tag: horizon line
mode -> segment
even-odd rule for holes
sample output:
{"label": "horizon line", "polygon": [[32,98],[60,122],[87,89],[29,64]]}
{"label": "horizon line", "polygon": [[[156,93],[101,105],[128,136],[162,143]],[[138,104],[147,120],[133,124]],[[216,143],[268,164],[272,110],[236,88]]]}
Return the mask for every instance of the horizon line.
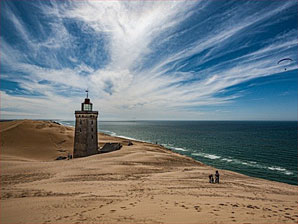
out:
{"label": "horizon line", "polygon": [[[147,121],[219,121],[217,122],[224,121],[239,122],[243,121],[248,122],[298,122],[298,120],[260,120],[262,119],[256,120],[241,120],[243,119],[236,120],[238,119],[232,120],[228,120],[230,119],[224,120],[210,120],[206,119],[204,120],[188,119],[182,120],[184,119],[173,119],[169,120],[165,119],[125,119],[117,120],[109,119],[107,119],[102,120],[98,120],[98,122],[128,122]],[[0,122],[7,121],[25,120],[42,121],[76,121],[73,119],[74,120],[62,119],[33,119],[23,118],[21,119],[0,119]]]}

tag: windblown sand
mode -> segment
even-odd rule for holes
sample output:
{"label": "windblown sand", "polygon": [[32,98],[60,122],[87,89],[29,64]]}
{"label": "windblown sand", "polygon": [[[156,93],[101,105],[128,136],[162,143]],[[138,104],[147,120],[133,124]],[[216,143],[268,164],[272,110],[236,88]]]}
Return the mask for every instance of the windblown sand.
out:
{"label": "windblown sand", "polygon": [[208,184],[208,175],[215,172],[215,168],[210,167],[156,145],[134,141],[132,146],[127,146],[127,140],[100,134],[99,138],[100,146],[105,142],[121,142],[124,146],[120,151],[71,160],[55,161],[58,156],[63,156],[72,151],[74,129],[46,121],[24,121],[0,122],[1,150],[1,224],[8,223],[61,223],[65,224],[78,223],[168,223],[297,223],[297,186],[290,185],[246,176],[234,172],[219,170],[221,177],[221,184]]}

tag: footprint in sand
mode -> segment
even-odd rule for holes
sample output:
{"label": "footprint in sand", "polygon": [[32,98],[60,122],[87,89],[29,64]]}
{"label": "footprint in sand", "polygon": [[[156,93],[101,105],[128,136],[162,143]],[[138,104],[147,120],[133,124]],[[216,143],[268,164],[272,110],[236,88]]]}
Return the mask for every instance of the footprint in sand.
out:
{"label": "footprint in sand", "polygon": [[285,208],[285,210],[294,210],[291,208]]}
{"label": "footprint in sand", "polygon": [[116,210],[110,210],[110,212],[116,212]]}
{"label": "footprint in sand", "polygon": [[291,218],[293,217],[287,216],[283,216],[288,219],[294,220],[296,219]]}
{"label": "footprint in sand", "polygon": [[200,206],[194,206],[194,208],[195,208],[197,212],[201,212],[201,210]]}
{"label": "footprint in sand", "polygon": [[186,206],[182,204],[181,207],[186,208],[184,209],[188,209],[188,207],[186,207]]}
{"label": "footprint in sand", "polygon": [[131,205],[133,207],[137,206],[136,205],[136,203],[129,203],[129,205]]}

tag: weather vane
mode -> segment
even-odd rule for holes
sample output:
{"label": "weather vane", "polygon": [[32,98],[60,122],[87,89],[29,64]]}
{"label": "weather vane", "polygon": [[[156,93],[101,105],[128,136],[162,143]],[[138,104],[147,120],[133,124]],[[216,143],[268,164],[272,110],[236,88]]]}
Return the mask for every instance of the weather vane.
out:
{"label": "weather vane", "polygon": [[85,92],[87,93],[87,99],[88,97],[88,91],[89,93],[88,88]]}

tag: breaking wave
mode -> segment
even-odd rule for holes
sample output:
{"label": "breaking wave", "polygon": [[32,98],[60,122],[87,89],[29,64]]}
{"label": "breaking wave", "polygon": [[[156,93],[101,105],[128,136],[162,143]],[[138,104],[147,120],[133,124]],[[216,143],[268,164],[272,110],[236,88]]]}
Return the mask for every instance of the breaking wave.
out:
{"label": "breaking wave", "polygon": [[201,153],[202,152],[198,153],[197,152],[195,153],[191,153],[191,155],[196,156],[198,156],[206,158],[213,160],[219,160],[227,163],[238,164],[255,168],[271,170],[272,171],[276,171],[282,173],[286,175],[293,175],[293,172],[290,171],[285,168],[277,166],[268,166],[260,164],[254,161],[245,161],[229,157],[227,158],[225,158],[221,156],[213,154]]}
{"label": "breaking wave", "polygon": [[179,147],[174,147],[170,145],[166,144],[162,144],[162,146],[164,146],[166,148],[177,151],[182,151],[184,152],[189,151],[187,149]]}
{"label": "breaking wave", "polygon": [[192,153],[192,155],[197,156],[204,157],[205,158],[212,159],[212,160],[221,158],[221,156],[216,155],[212,154],[202,153]]}
{"label": "breaking wave", "polygon": [[98,131],[103,133],[106,134],[113,136],[116,136],[116,133],[111,131],[105,130],[103,130],[99,129]]}

